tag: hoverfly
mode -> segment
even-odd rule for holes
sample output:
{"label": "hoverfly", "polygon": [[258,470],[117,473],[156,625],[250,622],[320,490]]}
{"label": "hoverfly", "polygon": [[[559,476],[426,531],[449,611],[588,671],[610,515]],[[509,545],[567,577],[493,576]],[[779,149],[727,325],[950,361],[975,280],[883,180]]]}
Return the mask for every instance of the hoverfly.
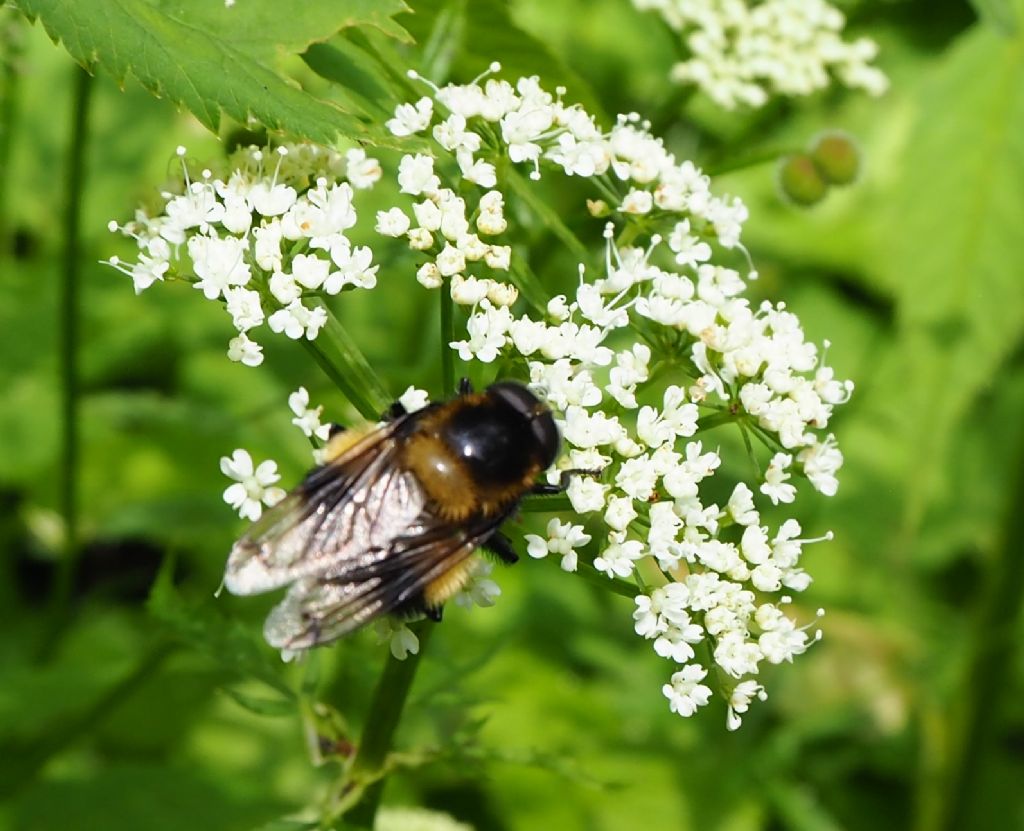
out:
{"label": "hoverfly", "polygon": [[268,642],[279,649],[300,650],[335,640],[382,615],[424,613],[438,619],[443,603],[463,587],[474,569],[473,553],[484,544],[508,564],[518,559],[499,529],[527,492],[554,493],[562,487],[536,483],[537,476],[555,462],[562,441],[550,409],[521,384],[501,381],[477,394],[464,379],[455,398],[411,413],[394,404],[384,425],[336,432],[326,444],[323,464],[313,469],[291,493],[265,513],[232,547],[223,584],[236,595],[256,594],[291,585],[284,599],[269,615],[263,631]]}

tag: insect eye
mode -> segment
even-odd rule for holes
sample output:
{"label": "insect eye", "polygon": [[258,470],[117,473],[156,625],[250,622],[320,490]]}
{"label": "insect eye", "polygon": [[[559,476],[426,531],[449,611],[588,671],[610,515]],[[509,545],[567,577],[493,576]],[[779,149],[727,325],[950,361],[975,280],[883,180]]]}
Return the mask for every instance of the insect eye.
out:
{"label": "insect eye", "polygon": [[561,445],[561,439],[553,417],[550,411],[545,411],[531,420],[531,430],[544,454],[544,468],[549,467],[553,464],[559,453]]}
{"label": "insect eye", "polygon": [[514,382],[500,382],[490,386],[487,391],[488,396],[502,402],[510,407],[529,422],[532,435],[543,455],[544,467],[550,466],[558,455],[561,445],[561,439],[553,417],[549,409],[526,387]]}
{"label": "insect eye", "polygon": [[536,397],[523,385],[513,382],[500,382],[489,386],[486,392],[488,396],[504,403],[528,420],[533,418],[540,403]]}

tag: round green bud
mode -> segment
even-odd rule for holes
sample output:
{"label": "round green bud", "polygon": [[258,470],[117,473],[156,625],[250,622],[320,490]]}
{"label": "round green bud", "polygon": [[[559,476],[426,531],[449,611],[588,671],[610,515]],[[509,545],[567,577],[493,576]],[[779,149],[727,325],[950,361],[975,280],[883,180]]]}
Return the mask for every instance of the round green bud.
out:
{"label": "round green bud", "polygon": [[860,152],[852,137],[842,132],[830,131],[820,135],[811,145],[810,155],[815,165],[826,182],[835,185],[847,185],[856,180],[860,170]]}
{"label": "round green bud", "polygon": [[827,193],[828,185],[810,156],[804,153],[794,153],[782,157],[779,161],[777,176],[778,183],[784,197],[798,206],[811,206],[821,201]]}

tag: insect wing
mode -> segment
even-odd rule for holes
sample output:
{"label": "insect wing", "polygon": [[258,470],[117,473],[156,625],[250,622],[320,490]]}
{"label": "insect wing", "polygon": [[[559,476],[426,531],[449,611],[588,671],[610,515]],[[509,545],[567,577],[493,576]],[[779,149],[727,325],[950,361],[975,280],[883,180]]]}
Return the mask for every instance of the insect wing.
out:
{"label": "insect wing", "polygon": [[385,555],[392,539],[406,530],[422,509],[424,497],[416,481],[393,464],[399,445],[395,433],[397,421],[367,435],[336,459],[317,469],[281,502],[269,509],[232,548],[225,574],[225,587],[234,594],[247,595],[269,591],[328,571],[348,558],[364,566]]}
{"label": "insect wing", "polygon": [[274,647],[285,649],[303,649],[334,640],[385,614],[396,611],[421,595],[430,584],[459,566],[496,531],[505,516],[491,517],[468,527],[456,529],[429,514],[423,514],[408,534],[394,539],[386,555],[373,563],[363,564],[346,561],[341,567],[341,573],[325,579],[306,579],[294,584],[282,602],[270,612],[264,628],[265,639]]}

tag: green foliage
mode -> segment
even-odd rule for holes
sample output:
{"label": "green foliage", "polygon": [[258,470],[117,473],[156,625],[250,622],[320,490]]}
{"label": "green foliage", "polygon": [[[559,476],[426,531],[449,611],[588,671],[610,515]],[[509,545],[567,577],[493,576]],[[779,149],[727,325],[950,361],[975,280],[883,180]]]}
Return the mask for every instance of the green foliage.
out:
{"label": "green foliage", "polygon": [[[906,425],[900,439],[912,484],[904,518],[909,528],[919,524],[948,464],[949,446],[978,395],[996,388],[1005,359],[1017,348],[1024,319],[1024,248],[1019,244],[1024,207],[1017,184],[1024,175],[1024,135],[1018,127],[1024,122],[1024,39],[1006,39],[986,28],[978,28],[963,37],[923,81],[917,99],[922,102],[906,142],[905,174],[900,191],[889,204],[885,259],[880,268],[898,303],[896,365],[890,370],[900,381],[905,397],[899,417]],[[929,430],[921,431],[907,414],[928,412]]]}
{"label": "green foliage", "polygon": [[[710,115],[707,102],[678,97],[664,78],[675,57],[671,35],[624,0],[396,2],[303,2],[302,9],[268,0],[145,2],[15,0],[40,26],[1,8],[0,136],[0,565],[0,827],[20,831],[73,828],[286,831],[315,828],[350,762],[386,651],[365,631],[297,666],[284,664],[260,639],[267,600],[214,597],[229,544],[240,529],[222,503],[217,458],[240,446],[279,460],[286,483],[301,477],[310,448],[289,423],[285,399],[301,383],[342,422],[414,384],[440,390],[437,314],[402,255],[384,251],[378,290],[344,297],[338,316],[368,363],[349,382],[349,401],[296,344],[273,342],[258,373],[223,359],[229,326],[182,286],[136,297],[124,279],[94,263],[119,251],[103,227],[161,185],[177,143],[198,159],[221,151],[177,106],[222,133],[228,120],[335,142],[396,143],[379,126],[397,102],[416,93],[403,71],[410,65],[440,81],[469,79],[499,59],[511,73],[538,74],[590,108],[649,114],[677,155],[731,170],[714,187],[740,195],[752,210],[744,237],[761,275],[758,290],[798,312],[814,340],[831,339],[830,360],[858,389],[834,427],[846,455],[839,494],[798,516],[809,536],[831,527],[837,538],[809,555],[808,609],[825,606],[825,640],[800,662],[771,675],[771,698],[730,735],[718,715],[687,722],[668,713],[660,691],[666,668],[631,632],[632,603],[595,574],[572,575],[528,559],[496,575],[504,591],[495,609],[469,614],[452,607],[432,637],[395,739],[383,801],[388,808],[419,805],[480,829],[627,829],[642,821],[652,829],[981,829],[1021,825],[1019,737],[1024,729],[1019,507],[1024,388],[1024,52],[1018,2],[991,0],[941,4],[871,0],[845,4],[853,25],[879,39],[894,89],[882,100],[835,94],[755,112]],[[55,494],[62,474],[56,320],[71,60],[97,69],[83,224],[80,504],[82,542],[70,608],[56,615],[47,595],[64,532]],[[538,307],[574,281],[588,231],[567,218],[568,191],[537,196],[512,180],[530,210],[531,267],[514,276],[526,302]],[[780,203],[772,164],[826,128],[854,135],[864,156],[861,176],[808,212]],[[543,527],[555,499],[528,502],[514,537]]]}
{"label": "green foliage", "polygon": [[131,76],[153,93],[187,108],[205,125],[216,132],[223,114],[243,124],[253,117],[271,130],[283,130],[329,144],[340,135],[371,138],[376,132],[336,105],[304,93],[280,75],[275,66],[284,54],[295,54],[345,28],[371,24],[392,37],[407,39],[408,35],[392,17],[408,8],[401,0],[347,0],[341,3],[328,0],[304,3],[301,14],[281,16],[279,5],[268,1],[241,3],[237,8],[196,0],[182,0],[172,3],[132,0],[112,5],[101,0],[70,3],[44,0],[19,0],[18,6],[29,16],[40,18],[49,35],[85,67],[101,66],[121,85]]}

